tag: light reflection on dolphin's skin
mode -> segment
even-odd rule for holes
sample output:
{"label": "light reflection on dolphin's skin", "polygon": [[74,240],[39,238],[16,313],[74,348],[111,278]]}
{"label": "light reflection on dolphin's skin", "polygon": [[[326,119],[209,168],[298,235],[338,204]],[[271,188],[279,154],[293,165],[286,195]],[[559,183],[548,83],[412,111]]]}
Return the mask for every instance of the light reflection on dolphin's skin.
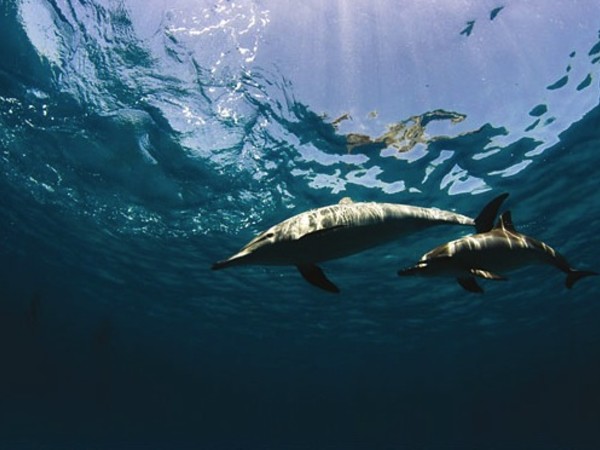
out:
{"label": "light reflection on dolphin's skin", "polygon": [[434,226],[447,224],[475,226],[479,233],[491,229],[499,208],[509,194],[502,194],[487,204],[476,219],[444,210],[389,203],[354,203],[348,199],[343,199],[340,203],[308,211],[292,217],[270,228],[253,239],[238,252],[229,258],[214,264],[212,269],[216,270],[238,265],[295,265],[308,282],[329,292],[339,292],[338,288],[328,279],[316,263],[348,256]]}
{"label": "light reflection on dolphin's skin", "polygon": [[487,232],[464,237],[440,246],[425,254],[416,265],[398,272],[400,276],[412,275],[431,276],[447,276],[456,277],[460,285],[465,289],[471,292],[482,293],[483,289],[477,284],[475,277],[497,280],[507,280],[502,273],[523,266],[535,264],[545,264],[554,266],[567,274],[566,285],[569,289],[581,278],[598,274],[590,271],[579,271],[572,268],[564,257],[557,251],[541,241],[517,232],[512,222],[511,212],[503,213],[496,227]]}

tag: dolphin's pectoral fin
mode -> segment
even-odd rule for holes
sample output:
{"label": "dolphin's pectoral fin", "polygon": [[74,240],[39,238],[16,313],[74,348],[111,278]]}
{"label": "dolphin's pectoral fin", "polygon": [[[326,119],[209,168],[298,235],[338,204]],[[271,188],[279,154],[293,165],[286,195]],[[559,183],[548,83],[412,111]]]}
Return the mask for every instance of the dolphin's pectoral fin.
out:
{"label": "dolphin's pectoral fin", "polygon": [[500,207],[509,194],[505,193],[498,196],[488,203],[482,210],[475,220],[475,225],[477,233],[482,233],[487,232],[493,229],[496,216]]}
{"label": "dolphin's pectoral fin", "polygon": [[503,276],[487,271],[473,268],[468,271],[474,276],[456,278],[461,287],[470,292],[477,293],[483,293],[483,290],[476,281],[475,276],[486,279],[501,281],[507,280],[507,278]]}
{"label": "dolphin's pectoral fin", "polygon": [[473,293],[482,293],[484,292],[477,282],[474,277],[461,277],[456,279],[461,287],[462,287],[466,290]]}
{"label": "dolphin's pectoral fin", "polygon": [[304,264],[296,266],[304,279],[315,286],[332,293],[338,293],[340,292],[339,288],[328,279],[325,275],[321,268],[314,264]]}
{"label": "dolphin's pectoral fin", "polygon": [[499,281],[503,281],[507,280],[507,278],[501,275],[496,274],[491,272],[479,269],[471,269],[470,272],[473,275],[482,278]]}

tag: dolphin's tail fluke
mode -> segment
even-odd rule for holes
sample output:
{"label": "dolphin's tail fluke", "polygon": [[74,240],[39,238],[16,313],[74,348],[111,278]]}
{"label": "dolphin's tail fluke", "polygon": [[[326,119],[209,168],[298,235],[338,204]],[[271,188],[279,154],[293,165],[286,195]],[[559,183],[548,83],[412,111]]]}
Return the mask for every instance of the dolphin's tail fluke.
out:
{"label": "dolphin's tail fluke", "polygon": [[571,289],[576,282],[585,277],[599,275],[598,273],[591,271],[580,271],[572,269],[571,268],[567,275],[566,283],[566,287]]}
{"label": "dolphin's tail fluke", "polygon": [[500,207],[504,201],[509,195],[508,193],[503,193],[492,200],[487,204],[485,206],[475,220],[475,225],[477,233],[482,233],[490,231],[494,226],[497,215]]}

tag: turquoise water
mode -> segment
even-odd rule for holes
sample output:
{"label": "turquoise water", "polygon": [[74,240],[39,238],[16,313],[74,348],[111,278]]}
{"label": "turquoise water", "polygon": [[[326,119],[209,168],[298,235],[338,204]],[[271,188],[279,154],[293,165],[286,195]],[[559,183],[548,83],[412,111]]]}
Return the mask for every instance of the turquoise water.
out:
{"label": "turquoise water", "polygon": [[343,292],[335,296],[308,285],[292,267],[242,267],[213,273],[211,264],[234,253],[257,233],[294,214],[343,199],[433,206],[475,216],[488,200],[504,191],[517,228],[555,247],[578,269],[599,271],[600,187],[598,179],[600,132],[600,6],[593,1],[548,2],[405,2],[309,2],[293,7],[273,2],[15,0],[0,3],[0,355],[0,448],[249,448],[591,449],[600,446],[600,310],[598,278],[586,278],[567,291],[563,274],[551,267],[528,267],[509,274],[508,282],[483,281],[485,295],[471,295],[449,279],[400,278],[395,274],[433,247],[471,232],[461,227],[439,228],[321,266]]}

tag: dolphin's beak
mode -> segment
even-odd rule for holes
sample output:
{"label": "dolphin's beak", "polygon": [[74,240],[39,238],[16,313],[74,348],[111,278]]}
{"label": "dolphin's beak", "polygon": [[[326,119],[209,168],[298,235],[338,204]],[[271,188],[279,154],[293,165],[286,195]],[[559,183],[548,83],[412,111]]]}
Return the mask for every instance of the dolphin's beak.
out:
{"label": "dolphin's beak", "polygon": [[213,270],[218,270],[223,269],[231,265],[231,262],[228,260],[221,260],[223,261],[219,261],[213,264],[211,268]]}
{"label": "dolphin's beak", "polygon": [[218,270],[237,265],[243,264],[243,260],[250,254],[244,251],[242,251],[235,254],[229,258],[225,260],[219,261],[213,264],[211,268],[213,270]]}

